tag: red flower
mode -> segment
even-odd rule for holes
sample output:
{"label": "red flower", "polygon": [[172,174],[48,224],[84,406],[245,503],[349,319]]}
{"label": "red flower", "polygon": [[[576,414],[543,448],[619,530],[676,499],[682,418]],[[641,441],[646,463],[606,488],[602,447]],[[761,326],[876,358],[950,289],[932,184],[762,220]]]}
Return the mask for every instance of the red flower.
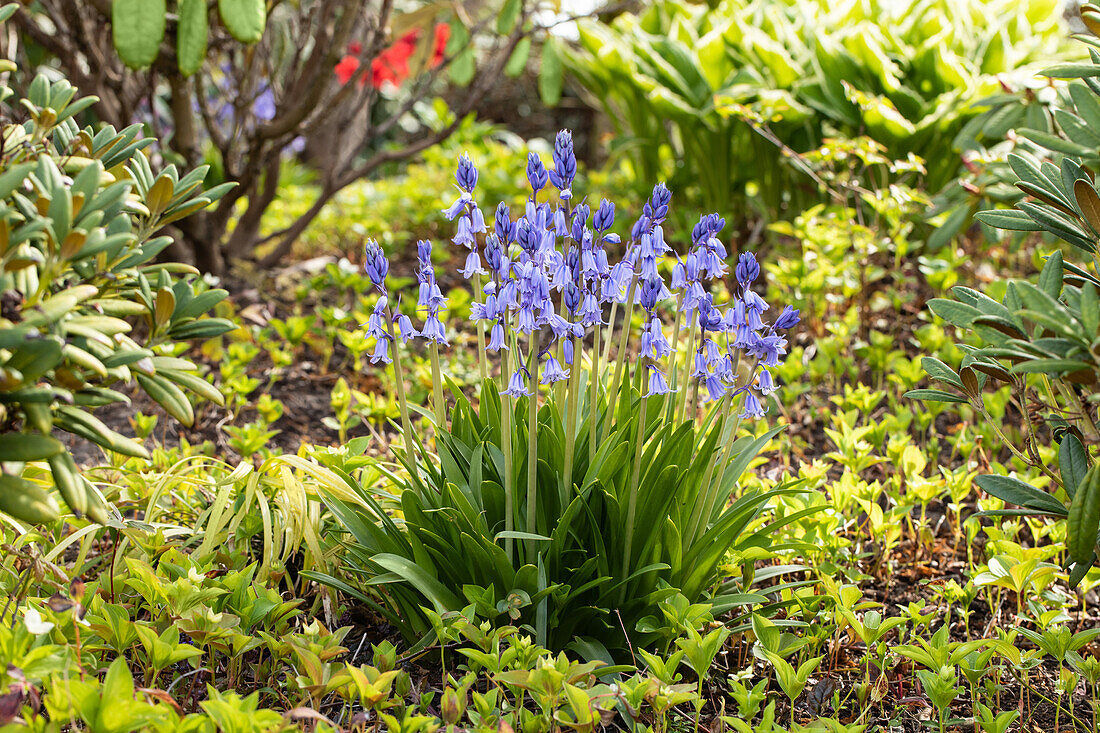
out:
{"label": "red flower", "polygon": [[444,23],[437,23],[434,29],[435,41],[435,46],[430,64],[430,68],[436,68],[442,63],[445,57],[445,50],[450,38],[450,28],[448,24]]}
{"label": "red flower", "polygon": [[[387,82],[396,85],[403,83],[410,75],[409,60],[415,54],[421,31],[420,29],[411,29],[371,61],[369,78],[373,88],[380,88]],[[359,42],[348,43],[347,53],[335,67],[335,72],[339,81],[343,85],[355,78],[360,68],[359,56],[363,49]],[[445,59],[445,51],[450,35],[449,25],[439,22],[434,28],[434,45],[429,63],[430,68],[438,67]],[[358,74],[358,82],[360,86],[367,84],[368,74]]]}
{"label": "red flower", "polygon": [[345,55],[335,67],[335,72],[341,85],[346,85],[355,74],[359,67],[360,63],[357,57],[353,55]]}

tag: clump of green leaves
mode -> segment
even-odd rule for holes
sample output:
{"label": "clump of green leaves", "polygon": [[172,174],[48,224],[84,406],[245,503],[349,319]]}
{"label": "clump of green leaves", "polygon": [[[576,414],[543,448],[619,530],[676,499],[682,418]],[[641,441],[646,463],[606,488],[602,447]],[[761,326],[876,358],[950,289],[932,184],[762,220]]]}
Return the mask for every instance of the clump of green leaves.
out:
{"label": "clump of green leaves", "polygon": [[[924,358],[925,371],[945,389],[915,389],[908,396],[931,401],[968,404],[996,427],[985,404],[989,386],[1007,386],[1024,421],[1020,435],[1014,439],[997,427],[1004,444],[1024,466],[1034,467],[1057,487],[1052,494],[1010,476],[983,476],[975,480],[985,491],[1021,508],[985,514],[1029,514],[1068,518],[1068,557],[1075,567],[1070,582],[1079,582],[1094,560],[1100,517],[1100,481],[1087,448],[1100,441],[1097,419],[1100,376],[1100,275],[1096,267],[1100,236],[1100,198],[1092,172],[1072,152],[1095,144],[1095,128],[1100,126],[1100,41],[1087,37],[1093,62],[1054,67],[1047,74],[1080,79],[1069,86],[1076,112],[1062,111],[1058,118],[1062,135],[1037,140],[1060,155],[1053,160],[1039,161],[1023,154],[1009,155],[1017,186],[1028,198],[1013,209],[979,213],[982,222],[1001,229],[1049,234],[1089,258],[1081,266],[1066,260],[1061,249],[1049,254],[1036,283],[1021,278],[998,283],[999,300],[967,287],[954,288],[954,299],[934,299],[928,304],[934,313],[977,338],[978,346],[962,346],[966,354],[957,370],[932,356]],[[1048,466],[1041,453],[1052,442],[1059,446],[1058,472]]]}
{"label": "clump of green leaves", "polygon": [[1054,52],[1062,38],[1055,2],[1032,3],[1023,11],[1003,0],[919,0],[891,5],[851,2],[741,0],[707,4],[674,0],[646,4],[644,12],[621,14],[608,24],[589,22],[581,24],[579,51],[564,57],[568,69],[608,112],[622,142],[620,151],[643,181],[653,180],[670,168],[676,172],[669,183],[677,190],[694,190],[706,210],[739,210],[754,193],[768,217],[785,210],[797,212],[816,195],[775,142],[800,153],[818,147],[827,136],[867,134],[886,146],[892,160],[916,154],[928,162],[928,186],[936,191],[956,176],[959,165],[953,139],[982,108],[985,98],[1001,91],[1002,79]]}
{"label": "clump of green leaves", "polygon": [[[0,152],[0,378],[0,485],[0,510],[26,523],[48,522],[58,517],[58,503],[26,467],[30,462],[48,461],[50,479],[74,513],[107,522],[105,501],[80,474],[73,459],[53,433],[59,429],[122,455],[148,457],[143,445],[113,430],[92,414],[97,407],[129,400],[113,386],[135,383],[171,415],[189,426],[195,417],[188,393],[221,403],[221,393],[198,374],[196,365],[178,356],[181,342],[218,335],[232,328],[228,321],[203,317],[227,293],[204,288],[191,266],[152,262],[172,240],[155,234],[163,227],[209,205],[231,186],[202,191],[205,167],[180,175],[173,166],[155,174],[142,150],[153,141],[139,137],[140,127],[81,129],[73,118],[97,100],[79,96],[67,80],[50,81],[42,74],[31,83],[26,97],[13,104],[14,89],[0,86],[2,137]],[[7,72],[14,69],[12,62],[0,61]]]}

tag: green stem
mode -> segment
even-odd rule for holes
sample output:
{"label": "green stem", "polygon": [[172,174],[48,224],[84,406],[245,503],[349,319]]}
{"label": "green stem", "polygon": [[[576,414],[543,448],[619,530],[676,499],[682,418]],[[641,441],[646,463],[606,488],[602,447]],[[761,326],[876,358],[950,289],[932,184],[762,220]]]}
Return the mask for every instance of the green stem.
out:
{"label": "green stem", "polygon": [[[684,368],[686,375],[692,374],[692,360],[694,355],[695,347],[696,329],[694,323],[690,323],[688,333],[688,345]],[[686,413],[688,390],[682,389],[676,400],[678,404],[673,414],[674,424],[678,424],[682,420],[688,419]],[[697,390],[698,386],[698,380],[693,380],[693,391]],[[685,385],[688,377],[685,376]]]}
{"label": "green stem", "polygon": [[394,353],[393,359],[395,379],[395,384],[399,405],[399,409],[407,459],[411,476],[415,479],[418,475],[417,462],[412,436],[411,423],[404,386],[401,362],[401,350],[394,330],[392,309],[388,304],[386,308],[387,314],[388,329]]}
{"label": "green stem", "polygon": [[[610,392],[608,394],[608,408],[610,412],[610,418],[613,419],[618,410],[619,389],[627,360],[627,353],[633,310],[634,296],[638,280],[638,275],[634,274],[627,292],[624,319],[620,334],[618,351],[616,357],[617,364]],[[615,406],[613,411],[611,405]]]}
{"label": "green stem", "polygon": [[591,355],[589,376],[590,386],[589,423],[589,465],[594,460],[596,445],[596,417],[598,404],[599,374],[600,333],[602,329],[598,323],[594,326],[593,345]]}
{"label": "green stem", "polygon": [[[628,577],[633,541],[638,489],[640,478],[642,456],[646,427],[647,398],[643,394],[640,398],[639,419],[635,443],[635,453],[629,489],[625,529],[626,530],[623,557],[621,579]],[[645,368],[646,359],[642,359],[639,365],[641,369]]]}
{"label": "green stem", "polygon": [[671,363],[671,369],[669,385],[671,391],[666,408],[666,421],[670,422],[675,418],[676,392],[678,384],[679,350],[679,336],[681,328],[683,308],[684,294],[680,293],[677,303],[677,312],[671,345],[672,351],[670,359]]}
{"label": "green stem", "polygon": [[[483,320],[478,320],[476,324],[478,351],[479,373],[482,386],[488,378],[488,374],[486,362],[487,354],[485,340],[485,329]],[[475,272],[474,279],[475,294],[479,296],[483,295],[481,275]]]}
{"label": "green stem", "polygon": [[[537,533],[537,464],[538,460],[537,447],[537,419],[539,386],[538,381],[538,348],[536,339],[537,333],[532,335],[529,345],[528,366],[530,382],[528,441],[527,490],[526,501],[527,514],[526,532]],[[534,558],[537,545],[533,540],[528,545],[528,562]]]}
{"label": "green stem", "polygon": [[437,433],[444,428],[446,419],[446,408],[443,395],[440,362],[439,357],[438,344],[433,341],[430,346],[429,351],[432,369],[433,385],[433,405],[436,417]]}
{"label": "green stem", "polygon": [[572,479],[579,404],[581,397],[580,384],[581,356],[580,352],[582,345],[577,339],[573,339],[573,357],[568,384],[568,393],[565,456],[562,510],[564,510],[572,496]]}
{"label": "green stem", "polygon": [[[514,410],[512,398],[501,391],[500,395],[501,401],[501,446],[504,458],[505,520],[505,532],[514,532],[514,481],[512,427],[511,423]],[[501,358],[502,378],[506,381],[509,371],[509,350],[503,349]],[[505,538],[505,552],[510,562],[513,558],[513,548],[511,536]]]}

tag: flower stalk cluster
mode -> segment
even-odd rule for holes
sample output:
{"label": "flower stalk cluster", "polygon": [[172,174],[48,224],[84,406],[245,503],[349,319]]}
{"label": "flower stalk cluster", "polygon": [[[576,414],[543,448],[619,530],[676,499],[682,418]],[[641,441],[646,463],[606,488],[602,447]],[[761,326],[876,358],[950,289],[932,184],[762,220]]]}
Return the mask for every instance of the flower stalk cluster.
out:
{"label": "flower stalk cluster", "polygon": [[[484,384],[494,378],[504,403],[501,412],[505,469],[505,548],[511,558],[514,530],[543,535],[555,528],[538,526],[538,416],[540,402],[554,402],[565,423],[564,465],[550,467],[565,476],[564,491],[575,490],[573,471],[576,437],[587,422],[589,462],[626,401],[640,390],[634,464],[626,503],[625,575],[631,552],[641,458],[655,418],[674,425],[695,419],[703,402],[716,404],[718,429],[725,446],[724,471],[741,420],[763,418],[776,383],[770,369],[780,364],[788,345],[784,334],[799,322],[799,312],[788,305],[769,323],[771,307],[755,289],[761,268],[752,252],[741,253],[731,273],[720,234],[726,222],[717,214],[704,215],[693,229],[691,245],[681,257],[667,242],[664,229],[673,193],[658,182],[625,241],[615,232],[616,206],[606,199],[592,205],[575,192],[577,168],[570,132],[562,131],[555,139],[551,170],[532,152],[525,171],[530,193],[518,219],[504,203],[497,206],[489,227],[475,197],[478,171],[467,155],[460,157],[456,173],[457,196],[442,214],[455,225],[454,245],[465,250],[461,272],[476,293],[470,316],[477,325],[480,373]],[[447,417],[439,364],[439,348],[448,344],[443,313],[446,307],[431,264],[432,244],[418,242],[418,311],[425,316],[419,333],[407,318],[391,311],[385,286],[388,264],[374,240],[367,244],[365,267],[380,296],[367,330],[377,341],[372,362],[389,362],[392,347],[400,402],[404,402],[396,340],[422,339],[427,343],[433,370],[433,407],[437,424],[445,428]],[[516,512],[511,431],[512,404],[526,402],[528,421],[527,472],[522,519]],[[415,465],[406,408],[401,404],[408,462]],[[693,511],[693,524],[710,515],[707,495]],[[621,259],[610,265],[608,248],[622,249]],[[633,317],[641,309],[641,331],[632,333]],[[725,303],[716,304],[716,293],[726,292]],[[672,340],[666,339],[666,323],[672,322]]]}

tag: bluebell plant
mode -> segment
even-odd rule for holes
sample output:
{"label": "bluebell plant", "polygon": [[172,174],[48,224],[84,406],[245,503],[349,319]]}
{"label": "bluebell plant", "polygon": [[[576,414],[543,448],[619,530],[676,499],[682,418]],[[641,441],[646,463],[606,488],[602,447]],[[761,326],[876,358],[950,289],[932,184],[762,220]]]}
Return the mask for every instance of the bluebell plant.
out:
{"label": "bluebell plant", "polygon": [[[482,396],[499,408],[499,434],[487,458],[503,489],[503,526],[485,528],[508,560],[529,567],[542,564],[540,542],[549,541],[556,521],[537,514],[548,499],[538,493],[556,486],[555,506],[566,507],[593,481],[592,473],[616,441],[630,476],[622,485],[623,536],[620,578],[632,578],[653,542],[648,536],[635,541],[635,526],[648,521],[650,507],[639,506],[639,484],[651,456],[665,444],[695,446],[675,460],[692,462],[692,483],[677,509],[685,555],[720,517],[732,483],[749,459],[733,460],[748,444],[737,440],[741,421],[763,419],[776,386],[772,369],[787,351],[786,332],[798,324],[799,312],[788,306],[772,321],[773,308],[754,289],[762,270],[752,252],[741,253],[731,271],[721,234],[726,221],[716,213],[701,217],[682,256],[666,241],[665,225],[673,194],[662,182],[657,184],[625,237],[614,232],[619,210],[607,198],[594,205],[577,190],[577,164],[569,131],[562,131],[555,139],[550,169],[532,152],[525,170],[529,194],[518,217],[502,202],[488,221],[476,199],[478,169],[466,154],[459,159],[455,179],[458,195],[442,212],[454,225],[453,244],[464,251],[460,270],[475,294],[470,313],[477,329]],[[397,341],[426,340],[433,371],[433,409],[437,432],[448,428],[438,349],[448,345],[444,315],[446,303],[435,280],[429,241],[418,242],[418,311],[424,315],[420,332],[390,308],[385,283],[388,266],[376,241],[367,243],[365,267],[380,297],[367,330],[377,341],[374,361],[395,362],[407,465],[414,476],[418,472],[402,385]],[[526,437],[525,488],[514,471],[522,438]],[[540,450],[540,425],[547,420],[561,427]],[[457,395],[466,425],[468,404]],[[483,445],[476,456],[462,456],[473,463],[482,460]],[[548,481],[545,469],[565,479]],[[636,314],[642,319],[640,332],[633,327]],[[693,462],[705,449],[707,460]],[[577,455],[578,442],[588,454]]]}
{"label": "bluebell plant", "polygon": [[[505,203],[496,207],[491,233],[474,196],[479,172],[467,154],[460,156],[455,177],[458,195],[442,214],[455,223],[454,244],[467,250],[460,271],[476,292],[470,318],[477,324],[480,372],[486,378],[495,370],[501,394],[513,399],[528,397],[530,456],[537,453],[535,422],[543,387],[548,399],[563,394],[548,387],[563,382],[570,437],[575,434],[582,371],[588,375],[589,451],[594,453],[602,427],[596,421],[604,370],[613,366],[611,383],[603,397],[609,401],[608,415],[614,415],[618,400],[629,397],[620,388],[630,363],[646,387],[645,397],[672,395],[663,406],[667,420],[677,422],[695,417],[702,401],[721,403],[720,424],[734,417],[724,436],[728,445],[740,419],[765,417],[767,397],[777,388],[769,368],[779,364],[788,347],[783,333],[797,325],[800,312],[788,305],[771,324],[765,320],[771,306],[752,288],[762,270],[753,252],[741,253],[734,268],[730,302],[718,307],[709,286],[729,276],[726,249],[719,236],[726,222],[717,214],[703,215],[693,229],[691,245],[682,258],[666,243],[664,227],[673,195],[664,183],[656,184],[631,230],[621,260],[610,266],[606,247],[623,242],[612,230],[616,216],[616,205],[604,198],[594,212],[586,201],[575,202],[576,161],[570,131],[562,130],[555,139],[552,170],[533,152],[529,154],[525,175],[531,191],[522,215],[515,219]],[[440,313],[446,307],[431,264],[431,242],[418,241],[418,307],[424,314],[424,327],[417,334],[402,316],[390,315],[384,281],[388,266],[376,241],[367,242],[366,271],[381,294],[368,332],[378,340],[374,360],[389,362],[389,349],[395,340],[392,324],[397,323],[402,341],[418,336],[428,341],[433,371],[433,405],[438,425],[447,421],[437,349],[448,344]],[[630,349],[632,315],[639,306],[644,315],[634,351]],[[528,460],[528,497],[537,494],[535,460]],[[609,365],[610,347],[617,324],[618,350]],[[673,320],[672,343],[664,337],[667,317]],[[616,325],[615,312],[619,307],[626,311]],[[539,196],[550,185],[557,195]],[[489,361],[498,354],[496,370]],[[538,502],[528,499],[531,512]],[[567,456],[565,474],[572,468]]]}

